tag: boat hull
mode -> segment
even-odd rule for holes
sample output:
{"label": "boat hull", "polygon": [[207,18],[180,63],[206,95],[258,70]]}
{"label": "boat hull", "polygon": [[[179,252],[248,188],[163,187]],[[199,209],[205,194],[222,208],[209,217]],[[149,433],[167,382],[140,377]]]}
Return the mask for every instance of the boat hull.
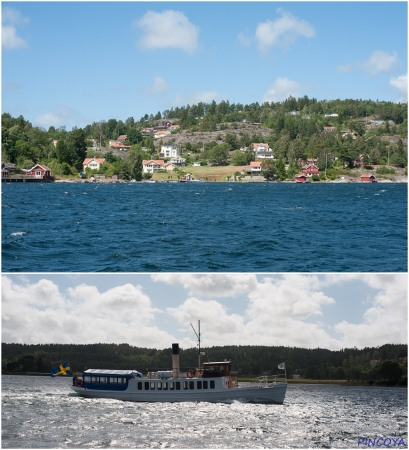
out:
{"label": "boat hull", "polygon": [[90,398],[107,398],[135,402],[208,402],[219,403],[235,401],[239,401],[249,403],[262,403],[283,404],[285,397],[287,387],[287,383],[278,383],[270,387],[261,387],[257,386],[251,387],[226,388],[204,391],[168,391],[164,392],[152,391],[137,391],[135,383],[130,382],[128,387],[125,391],[121,391],[90,389],[74,386],[72,388],[79,396]]}

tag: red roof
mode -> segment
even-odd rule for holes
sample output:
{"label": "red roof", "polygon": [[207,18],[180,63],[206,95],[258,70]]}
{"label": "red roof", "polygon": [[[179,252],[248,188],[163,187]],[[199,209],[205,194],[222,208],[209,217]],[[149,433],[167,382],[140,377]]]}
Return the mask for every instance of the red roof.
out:
{"label": "red roof", "polygon": [[144,165],[148,163],[153,162],[159,165],[164,165],[164,160],[143,160],[143,163]]}
{"label": "red roof", "polygon": [[250,166],[253,167],[259,167],[261,166],[261,162],[252,161],[251,163],[250,161]]}
{"label": "red roof", "polygon": [[103,164],[105,162],[105,158],[86,158],[83,163],[83,165],[86,165],[93,160],[97,161],[98,163]]}

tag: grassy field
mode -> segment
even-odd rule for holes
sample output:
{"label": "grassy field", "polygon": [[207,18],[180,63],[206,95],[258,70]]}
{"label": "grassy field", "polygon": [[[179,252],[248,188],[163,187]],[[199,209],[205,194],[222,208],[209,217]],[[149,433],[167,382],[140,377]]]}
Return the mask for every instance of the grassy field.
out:
{"label": "grassy field", "polygon": [[[184,172],[191,174],[195,178],[200,178],[206,181],[227,181],[227,176],[233,177],[235,172],[241,172],[249,166],[204,166],[196,167],[191,166],[183,168]],[[155,181],[159,181],[178,180],[178,175],[175,173],[154,173],[152,179]],[[232,178],[230,181],[234,181]]]}

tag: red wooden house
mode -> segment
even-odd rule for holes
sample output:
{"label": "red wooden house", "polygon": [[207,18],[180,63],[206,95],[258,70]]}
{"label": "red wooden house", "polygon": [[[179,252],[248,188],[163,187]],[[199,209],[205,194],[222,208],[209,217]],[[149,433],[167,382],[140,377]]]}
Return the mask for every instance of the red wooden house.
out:
{"label": "red wooden house", "polygon": [[306,164],[306,165],[302,167],[301,171],[303,174],[310,175],[319,174],[320,172],[318,168],[315,164]]}
{"label": "red wooden house", "polygon": [[371,174],[364,174],[360,176],[361,182],[372,183],[376,182],[376,178],[375,175]]}
{"label": "red wooden house", "polygon": [[47,166],[39,164],[36,164],[36,165],[29,170],[28,169],[27,175],[33,178],[46,180],[51,178],[51,172],[50,170]]}

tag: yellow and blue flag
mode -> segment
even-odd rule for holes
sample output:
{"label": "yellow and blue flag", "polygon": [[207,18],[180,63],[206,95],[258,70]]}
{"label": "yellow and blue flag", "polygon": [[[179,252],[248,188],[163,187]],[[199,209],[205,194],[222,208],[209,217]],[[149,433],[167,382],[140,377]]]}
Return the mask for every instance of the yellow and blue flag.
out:
{"label": "yellow and blue flag", "polygon": [[51,374],[51,377],[55,377],[60,375],[67,376],[72,376],[73,374],[70,368],[68,361],[64,361],[59,367],[54,368],[50,370]]}

